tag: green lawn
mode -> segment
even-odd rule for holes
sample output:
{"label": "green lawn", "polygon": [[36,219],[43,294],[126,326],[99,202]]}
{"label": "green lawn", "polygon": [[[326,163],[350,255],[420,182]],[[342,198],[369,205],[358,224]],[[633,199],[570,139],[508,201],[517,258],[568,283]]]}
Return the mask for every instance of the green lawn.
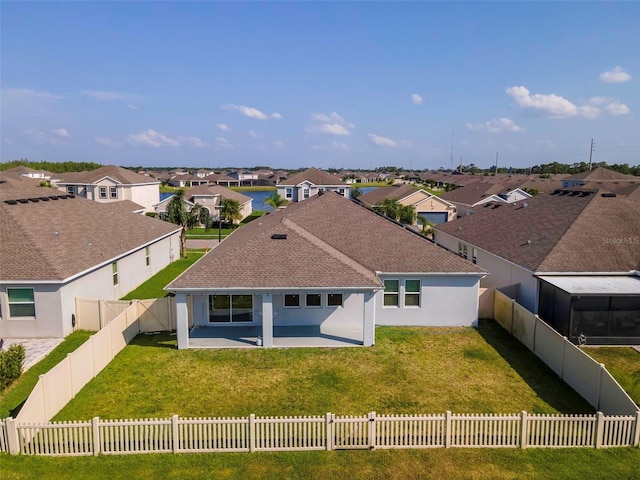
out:
{"label": "green lawn", "polygon": [[9,387],[0,394],[0,419],[11,416],[15,417],[20,408],[29,395],[39,379],[39,376],[49,371],[69,354],[82,345],[94,332],[82,331],[76,331],[65,338],[63,342],[56,347],[51,353],[24,373]]}
{"label": "green lawn", "polygon": [[405,480],[430,479],[437,480],[458,479],[481,480],[531,479],[540,480],[630,480],[639,478],[640,449],[623,448],[606,450],[578,449],[513,450],[509,449],[444,449],[306,452],[195,454],[161,454],[83,457],[37,457],[0,455],[0,478],[7,480],[119,479],[166,480],[190,478],[217,479],[274,479],[334,480],[355,479]]}
{"label": "green lawn", "polygon": [[[217,225],[215,224],[210,228],[206,229],[202,228],[198,228],[188,229],[186,232],[187,239],[217,239],[219,231]],[[248,223],[266,214],[268,211],[260,210],[254,210],[251,215],[247,217],[235,228],[222,228],[220,233],[223,239],[243,225]]]}
{"label": "green lawn", "polygon": [[470,328],[378,328],[374,348],[325,348],[226,350],[175,350],[176,338],[168,334],[139,336],[117,356],[113,362],[91,382],[57,415],[56,420],[80,420],[99,416],[105,418],[132,418],[180,416],[243,416],[253,413],[257,415],[316,415],[331,412],[337,415],[362,415],[373,410],[381,414],[422,413],[441,413],[448,410],[458,413],[517,413],[523,410],[533,413],[568,413],[593,412],[592,408],[524,347],[493,322],[482,322],[478,330]]}
{"label": "green lawn", "polygon": [[204,255],[204,252],[193,250],[187,250],[187,258],[178,260],[169,265],[124,297],[121,300],[125,300],[159,298],[165,297],[169,293],[162,289]]}
{"label": "green lawn", "polygon": [[599,362],[604,364],[610,373],[632,398],[635,403],[640,405],[640,353],[629,347],[584,347],[583,351]]}

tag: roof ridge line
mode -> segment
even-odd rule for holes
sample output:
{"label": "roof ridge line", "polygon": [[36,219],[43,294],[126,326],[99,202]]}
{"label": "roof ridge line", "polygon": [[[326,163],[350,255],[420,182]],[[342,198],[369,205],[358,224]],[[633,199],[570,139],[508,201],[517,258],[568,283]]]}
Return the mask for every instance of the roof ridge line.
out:
{"label": "roof ridge line", "polygon": [[346,264],[358,273],[370,278],[375,278],[376,282],[380,280],[374,272],[342,252],[316,236],[288,218],[282,218],[282,224],[331,256]]}

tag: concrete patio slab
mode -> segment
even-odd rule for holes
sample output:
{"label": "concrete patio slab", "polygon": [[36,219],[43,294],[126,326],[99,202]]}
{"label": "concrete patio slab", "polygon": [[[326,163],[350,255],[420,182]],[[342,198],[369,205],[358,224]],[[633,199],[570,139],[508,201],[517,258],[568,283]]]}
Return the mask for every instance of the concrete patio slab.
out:
{"label": "concrete patio slab", "polygon": [[22,344],[25,348],[25,360],[23,368],[23,371],[26,371],[41,360],[63,341],[63,338],[44,338],[40,339],[28,338],[26,339],[16,338],[4,339],[2,350],[8,349],[11,345],[18,344]]}

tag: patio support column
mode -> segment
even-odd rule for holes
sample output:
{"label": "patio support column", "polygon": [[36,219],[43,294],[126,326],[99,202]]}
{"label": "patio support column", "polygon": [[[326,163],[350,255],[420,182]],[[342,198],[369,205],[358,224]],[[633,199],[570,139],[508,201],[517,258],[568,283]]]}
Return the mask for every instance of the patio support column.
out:
{"label": "patio support column", "polygon": [[263,346],[268,348],[273,347],[273,313],[272,294],[268,293],[264,293],[262,296],[262,332]]}
{"label": "patio support column", "polygon": [[177,333],[178,349],[188,349],[189,347],[188,311],[186,294],[182,293],[176,293],[176,329]]}
{"label": "patio support column", "polygon": [[375,291],[364,292],[364,304],[363,327],[363,346],[373,346],[375,342]]}

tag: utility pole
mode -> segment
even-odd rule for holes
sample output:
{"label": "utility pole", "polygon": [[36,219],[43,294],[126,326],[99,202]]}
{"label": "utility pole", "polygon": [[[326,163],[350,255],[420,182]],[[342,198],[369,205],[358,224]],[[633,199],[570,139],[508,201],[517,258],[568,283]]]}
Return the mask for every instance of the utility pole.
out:
{"label": "utility pole", "polygon": [[454,137],[454,133],[452,130],[451,139],[451,149],[450,166],[452,172],[453,170],[453,153]]}
{"label": "utility pole", "polygon": [[498,156],[499,156],[498,152],[496,152],[495,169],[495,173],[497,176],[498,172]]}
{"label": "utility pole", "polygon": [[591,139],[590,149],[589,166],[589,170],[592,170],[592,157],[595,144],[593,139]]}

